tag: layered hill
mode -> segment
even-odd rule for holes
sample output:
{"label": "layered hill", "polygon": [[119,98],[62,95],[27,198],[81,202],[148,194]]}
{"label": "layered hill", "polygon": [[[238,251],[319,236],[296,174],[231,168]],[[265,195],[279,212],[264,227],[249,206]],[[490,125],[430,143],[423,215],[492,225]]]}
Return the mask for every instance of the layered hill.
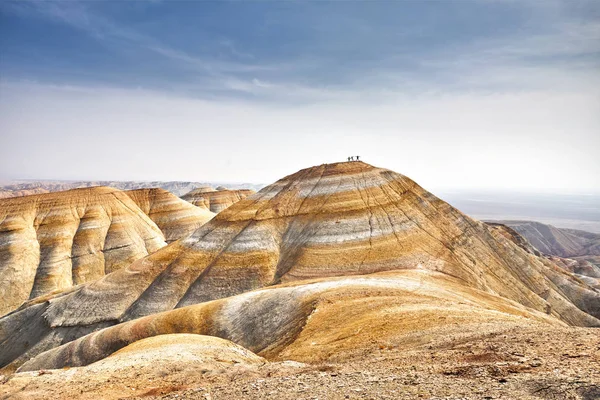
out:
{"label": "layered hill", "polygon": [[163,189],[157,188],[150,189],[138,189],[125,192],[136,204],[159,228],[162,232],[168,244],[174,241],[187,236],[214,217],[215,214],[204,208],[197,207],[187,202],[182,200],[173,194]]}
{"label": "layered hill", "polygon": [[358,347],[393,334],[442,329],[449,324],[507,322],[526,324],[533,320],[552,325],[600,326],[600,294],[593,288],[549,260],[536,255],[500,231],[464,215],[401,174],[359,162],[320,165],[297,172],[230,206],[189,236],[96,281],[62,293],[34,299],[0,321],[0,344],[8,350],[0,354],[0,365],[28,369],[83,365],[97,361],[140,339],[169,333],[192,333],[223,337],[269,359],[286,358],[309,361],[314,358],[327,358],[344,346]]}
{"label": "layered hill", "polygon": [[210,219],[215,214],[194,206],[161,189],[147,189],[127,192],[105,187],[89,188],[0,200],[0,295],[3,299],[0,309],[0,315],[7,313],[29,299],[99,279],[106,274],[125,267],[173,241],[186,236]]}
{"label": "layered hill", "polygon": [[230,190],[220,187],[215,190],[210,187],[201,187],[194,190],[181,197],[183,199],[196,206],[205,208],[215,213],[219,213],[220,212],[237,202],[255,193],[253,190],[247,189]]}

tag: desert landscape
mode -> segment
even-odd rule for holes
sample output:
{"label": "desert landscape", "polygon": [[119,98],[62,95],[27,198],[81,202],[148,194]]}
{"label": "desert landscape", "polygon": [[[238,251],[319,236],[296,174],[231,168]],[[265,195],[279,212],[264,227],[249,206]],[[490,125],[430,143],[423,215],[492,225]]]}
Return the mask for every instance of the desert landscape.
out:
{"label": "desert landscape", "polygon": [[566,259],[544,253],[517,232],[520,225],[483,223],[466,216],[401,174],[357,161],[314,166],[288,176],[247,197],[237,196],[230,206],[214,215],[194,192],[195,206],[161,189],[123,191],[102,187],[2,199],[1,252],[5,304],[0,322],[2,393],[7,397],[98,398],[289,398],[303,396],[334,398],[385,398],[442,397],[461,393],[472,398],[504,398],[507,392],[520,398],[563,396],[590,399],[598,395],[600,351],[600,294],[595,270],[572,269]]}
{"label": "desert landscape", "polygon": [[600,0],[498,1],[494,0],[194,1],[1,0],[0,5],[0,400],[385,400],[600,400]]}

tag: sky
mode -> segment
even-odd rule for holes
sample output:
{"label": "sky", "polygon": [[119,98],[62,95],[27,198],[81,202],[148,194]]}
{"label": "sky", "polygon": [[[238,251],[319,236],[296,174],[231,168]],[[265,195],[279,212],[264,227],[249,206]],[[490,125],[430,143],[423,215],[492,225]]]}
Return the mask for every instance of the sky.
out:
{"label": "sky", "polygon": [[0,2],[0,180],[19,179],[130,180],[177,180],[268,183],[308,166],[346,160],[349,155],[360,155],[366,162],[405,174],[430,190],[466,189],[600,193],[600,1],[510,0],[372,1],[214,1],[5,1]]}

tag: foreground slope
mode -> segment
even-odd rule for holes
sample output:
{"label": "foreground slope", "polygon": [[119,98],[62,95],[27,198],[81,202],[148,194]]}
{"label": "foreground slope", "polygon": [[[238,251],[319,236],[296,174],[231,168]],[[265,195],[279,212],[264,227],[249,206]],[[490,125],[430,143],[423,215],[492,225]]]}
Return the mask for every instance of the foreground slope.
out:
{"label": "foreground slope", "polygon": [[[569,399],[594,400],[600,398],[600,337],[593,328],[556,327],[531,321],[526,325],[503,321],[497,324],[447,325],[441,330],[424,330],[419,340],[401,335],[361,349],[346,361],[309,364],[276,361],[256,363],[247,357],[231,359],[231,346],[221,345],[214,360],[209,359],[218,343],[203,343],[205,336],[200,336],[194,341],[179,339],[181,335],[163,335],[181,342],[175,358],[169,345],[153,366],[147,366],[155,351],[137,353],[129,346],[115,354],[116,362],[110,357],[85,367],[19,373],[5,379],[6,383],[0,385],[0,395],[13,399],[49,398],[54,399],[163,399],[218,400],[239,399],[258,400],[267,399],[286,400],[309,399],[441,399]],[[151,344],[156,346],[162,336],[156,336]],[[138,342],[146,348],[147,341]],[[126,367],[129,361],[135,368]],[[204,353],[207,344],[212,347]]]}
{"label": "foreground slope", "polygon": [[271,359],[291,359],[304,362],[324,361],[333,358],[344,358],[344,354],[362,348],[371,341],[384,342],[390,337],[401,335],[420,335],[425,331],[457,323],[464,325],[491,322],[525,322],[537,321],[556,326],[563,325],[560,321],[503,298],[464,286],[459,280],[440,273],[424,270],[407,270],[361,276],[319,279],[285,284],[144,317],[98,331],[41,354],[25,363],[19,371],[87,365],[109,356],[123,347],[140,340],[161,335],[186,333],[216,336],[232,341],[264,357]]}
{"label": "foreground slope", "polygon": [[209,187],[200,187],[184,195],[181,198],[199,207],[204,207],[215,213],[219,213],[220,212],[237,202],[255,193],[253,190],[247,189],[242,189],[232,190],[221,188],[216,190]]}
{"label": "foreground slope", "polygon": [[179,198],[173,194],[163,189],[157,188],[149,189],[138,189],[125,192],[137,205],[142,211],[152,219],[162,232],[168,244],[174,241],[187,236],[214,217],[214,213],[203,208],[197,207]]}
{"label": "foreground slope", "polygon": [[[17,366],[33,358],[28,368],[43,366],[82,365],[106,356],[124,344],[149,336],[167,333],[201,333],[227,338],[262,355],[273,357],[283,353],[306,328],[301,328],[314,311],[314,305],[336,287],[336,296],[346,296],[358,287],[359,297],[376,297],[377,290],[388,292],[379,308],[395,296],[408,302],[422,286],[427,295],[418,308],[424,310],[415,328],[430,316],[442,316],[450,312],[444,304],[453,303],[456,314],[475,317],[474,309],[482,309],[483,319],[495,320],[510,315],[584,326],[600,326],[600,297],[597,291],[548,260],[538,257],[482,223],[471,219],[426,191],[405,176],[359,162],[318,165],[286,177],[226,209],[190,236],[97,281],[55,296],[33,300],[19,311],[0,320],[0,343],[10,349],[1,355],[0,364]],[[398,270],[391,279],[367,285],[357,276]],[[312,354],[310,336],[298,352]],[[282,285],[263,292],[243,293],[273,285]],[[347,277],[343,284],[329,282],[335,277]],[[102,328],[106,329],[70,343],[75,339]],[[397,308],[399,320],[409,315]],[[320,280],[311,287],[305,280]],[[461,302],[468,306],[461,311]]]}

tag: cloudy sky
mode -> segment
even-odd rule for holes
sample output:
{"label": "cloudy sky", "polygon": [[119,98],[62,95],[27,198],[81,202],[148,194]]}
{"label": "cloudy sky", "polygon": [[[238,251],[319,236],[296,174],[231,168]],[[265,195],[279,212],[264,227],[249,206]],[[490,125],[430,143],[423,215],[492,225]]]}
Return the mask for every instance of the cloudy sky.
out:
{"label": "cloudy sky", "polygon": [[448,188],[575,191],[600,191],[600,1],[491,1],[443,0],[439,1],[300,2],[180,2],[174,1],[0,2],[0,178],[229,181],[270,182],[299,169],[321,163],[345,160],[348,155],[361,155],[365,161],[406,174],[431,190]]}

